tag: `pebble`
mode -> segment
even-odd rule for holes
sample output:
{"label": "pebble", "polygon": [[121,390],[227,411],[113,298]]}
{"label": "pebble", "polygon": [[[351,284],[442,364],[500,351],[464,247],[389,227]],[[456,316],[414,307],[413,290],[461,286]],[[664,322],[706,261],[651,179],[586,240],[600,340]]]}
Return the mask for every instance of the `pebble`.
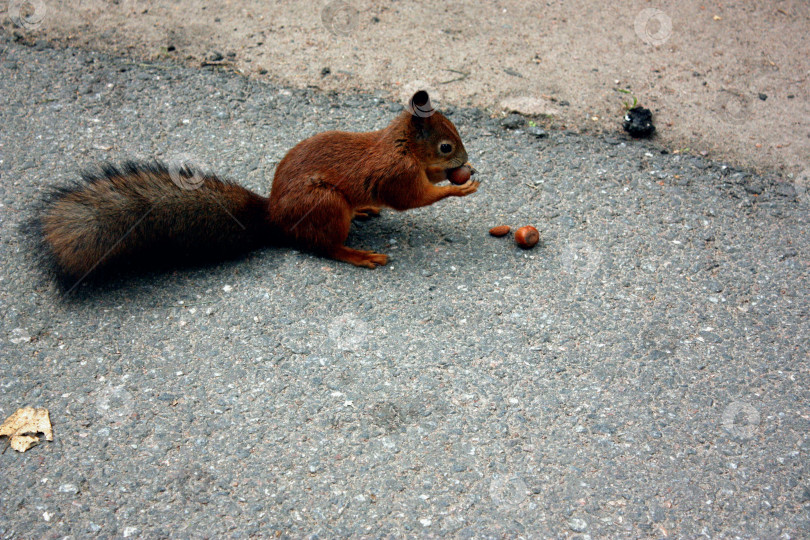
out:
{"label": "pebble", "polygon": [[505,118],[501,120],[501,126],[507,129],[517,129],[521,127],[526,124],[526,120],[523,116],[516,114],[510,114]]}
{"label": "pebble", "polygon": [[704,341],[710,343],[720,343],[724,340],[720,336],[715,333],[707,331],[701,331],[700,334]]}
{"label": "pebble", "polygon": [[531,135],[537,138],[548,138],[548,133],[540,127],[535,126],[531,126],[525,131]]}
{"label": "pebble", "polygon": [[721,283],[712,280],[712,281],[707,282],[706,287],[711,293],[718,293],[722,292],[724,287]]}
{"label": "pebble", "polygon": [[575,532],[584,532],[587,528],[587,522],[580,518],[571,518],[568,523],[568,527]]}
{"label": "pebble", "polygon": [[753,177],[749,177],[745,179],[744,187],[745,191],[750,194],[754,194],[758,195],[763,193],[765,189],[763,183],[759,180]]}

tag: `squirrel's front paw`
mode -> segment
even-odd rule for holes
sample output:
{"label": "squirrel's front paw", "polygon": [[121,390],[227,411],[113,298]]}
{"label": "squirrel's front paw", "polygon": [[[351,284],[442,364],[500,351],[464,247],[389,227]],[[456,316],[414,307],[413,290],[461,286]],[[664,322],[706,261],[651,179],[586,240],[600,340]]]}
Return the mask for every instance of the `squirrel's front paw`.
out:
{"label": "squirrel's front paw", "polygon": [[454,194],[461,197],[469,195],[476,192],[480,184],[480,182],[474,180],[470,180],[464,184],[458,186],[454,186],[455,190]]}

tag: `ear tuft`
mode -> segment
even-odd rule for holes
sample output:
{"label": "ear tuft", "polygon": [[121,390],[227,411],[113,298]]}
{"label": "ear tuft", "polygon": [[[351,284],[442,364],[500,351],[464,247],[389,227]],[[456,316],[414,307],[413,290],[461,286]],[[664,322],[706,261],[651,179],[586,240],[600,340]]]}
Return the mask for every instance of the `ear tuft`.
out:
{"label": "ear tuft", "polygon": [[412,114],[418,117],[423,118],[431,116],[435,111],[432,105],[427,91],[423,90],[418,90],[412,97],[409,104],[409,109]]}

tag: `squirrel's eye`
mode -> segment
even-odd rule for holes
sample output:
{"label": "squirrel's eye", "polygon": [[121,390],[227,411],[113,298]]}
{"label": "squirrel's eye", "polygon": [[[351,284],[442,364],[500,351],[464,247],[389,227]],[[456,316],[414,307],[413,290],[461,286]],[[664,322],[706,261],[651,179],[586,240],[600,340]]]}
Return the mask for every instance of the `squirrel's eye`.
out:
{"label": "squirrel's eye", "polygon": [[442,143],[440,146],[440,152],[443,154],[448,154],[452,152],[452,145],[448,143]]}

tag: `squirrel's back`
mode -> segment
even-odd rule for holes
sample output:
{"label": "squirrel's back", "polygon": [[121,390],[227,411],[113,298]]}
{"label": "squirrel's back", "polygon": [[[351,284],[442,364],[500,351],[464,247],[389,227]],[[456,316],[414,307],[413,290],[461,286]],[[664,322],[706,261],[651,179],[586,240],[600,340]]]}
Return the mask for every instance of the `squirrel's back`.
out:
{"label": "squirrel's back", "polygon": [[267,199],[231,182],[185,167],[171,169],[157,162],[145,164],[129,162],[120,167],[105,165],[96,173],[86,173],[77,185],[53,191],[35,223],[44,253],[62,283],[70,286],[86,278],[102,276],[111,268],[150,267],[190,263],[236,255],[268,243],[271,239],[270,226],[267,221]]}

